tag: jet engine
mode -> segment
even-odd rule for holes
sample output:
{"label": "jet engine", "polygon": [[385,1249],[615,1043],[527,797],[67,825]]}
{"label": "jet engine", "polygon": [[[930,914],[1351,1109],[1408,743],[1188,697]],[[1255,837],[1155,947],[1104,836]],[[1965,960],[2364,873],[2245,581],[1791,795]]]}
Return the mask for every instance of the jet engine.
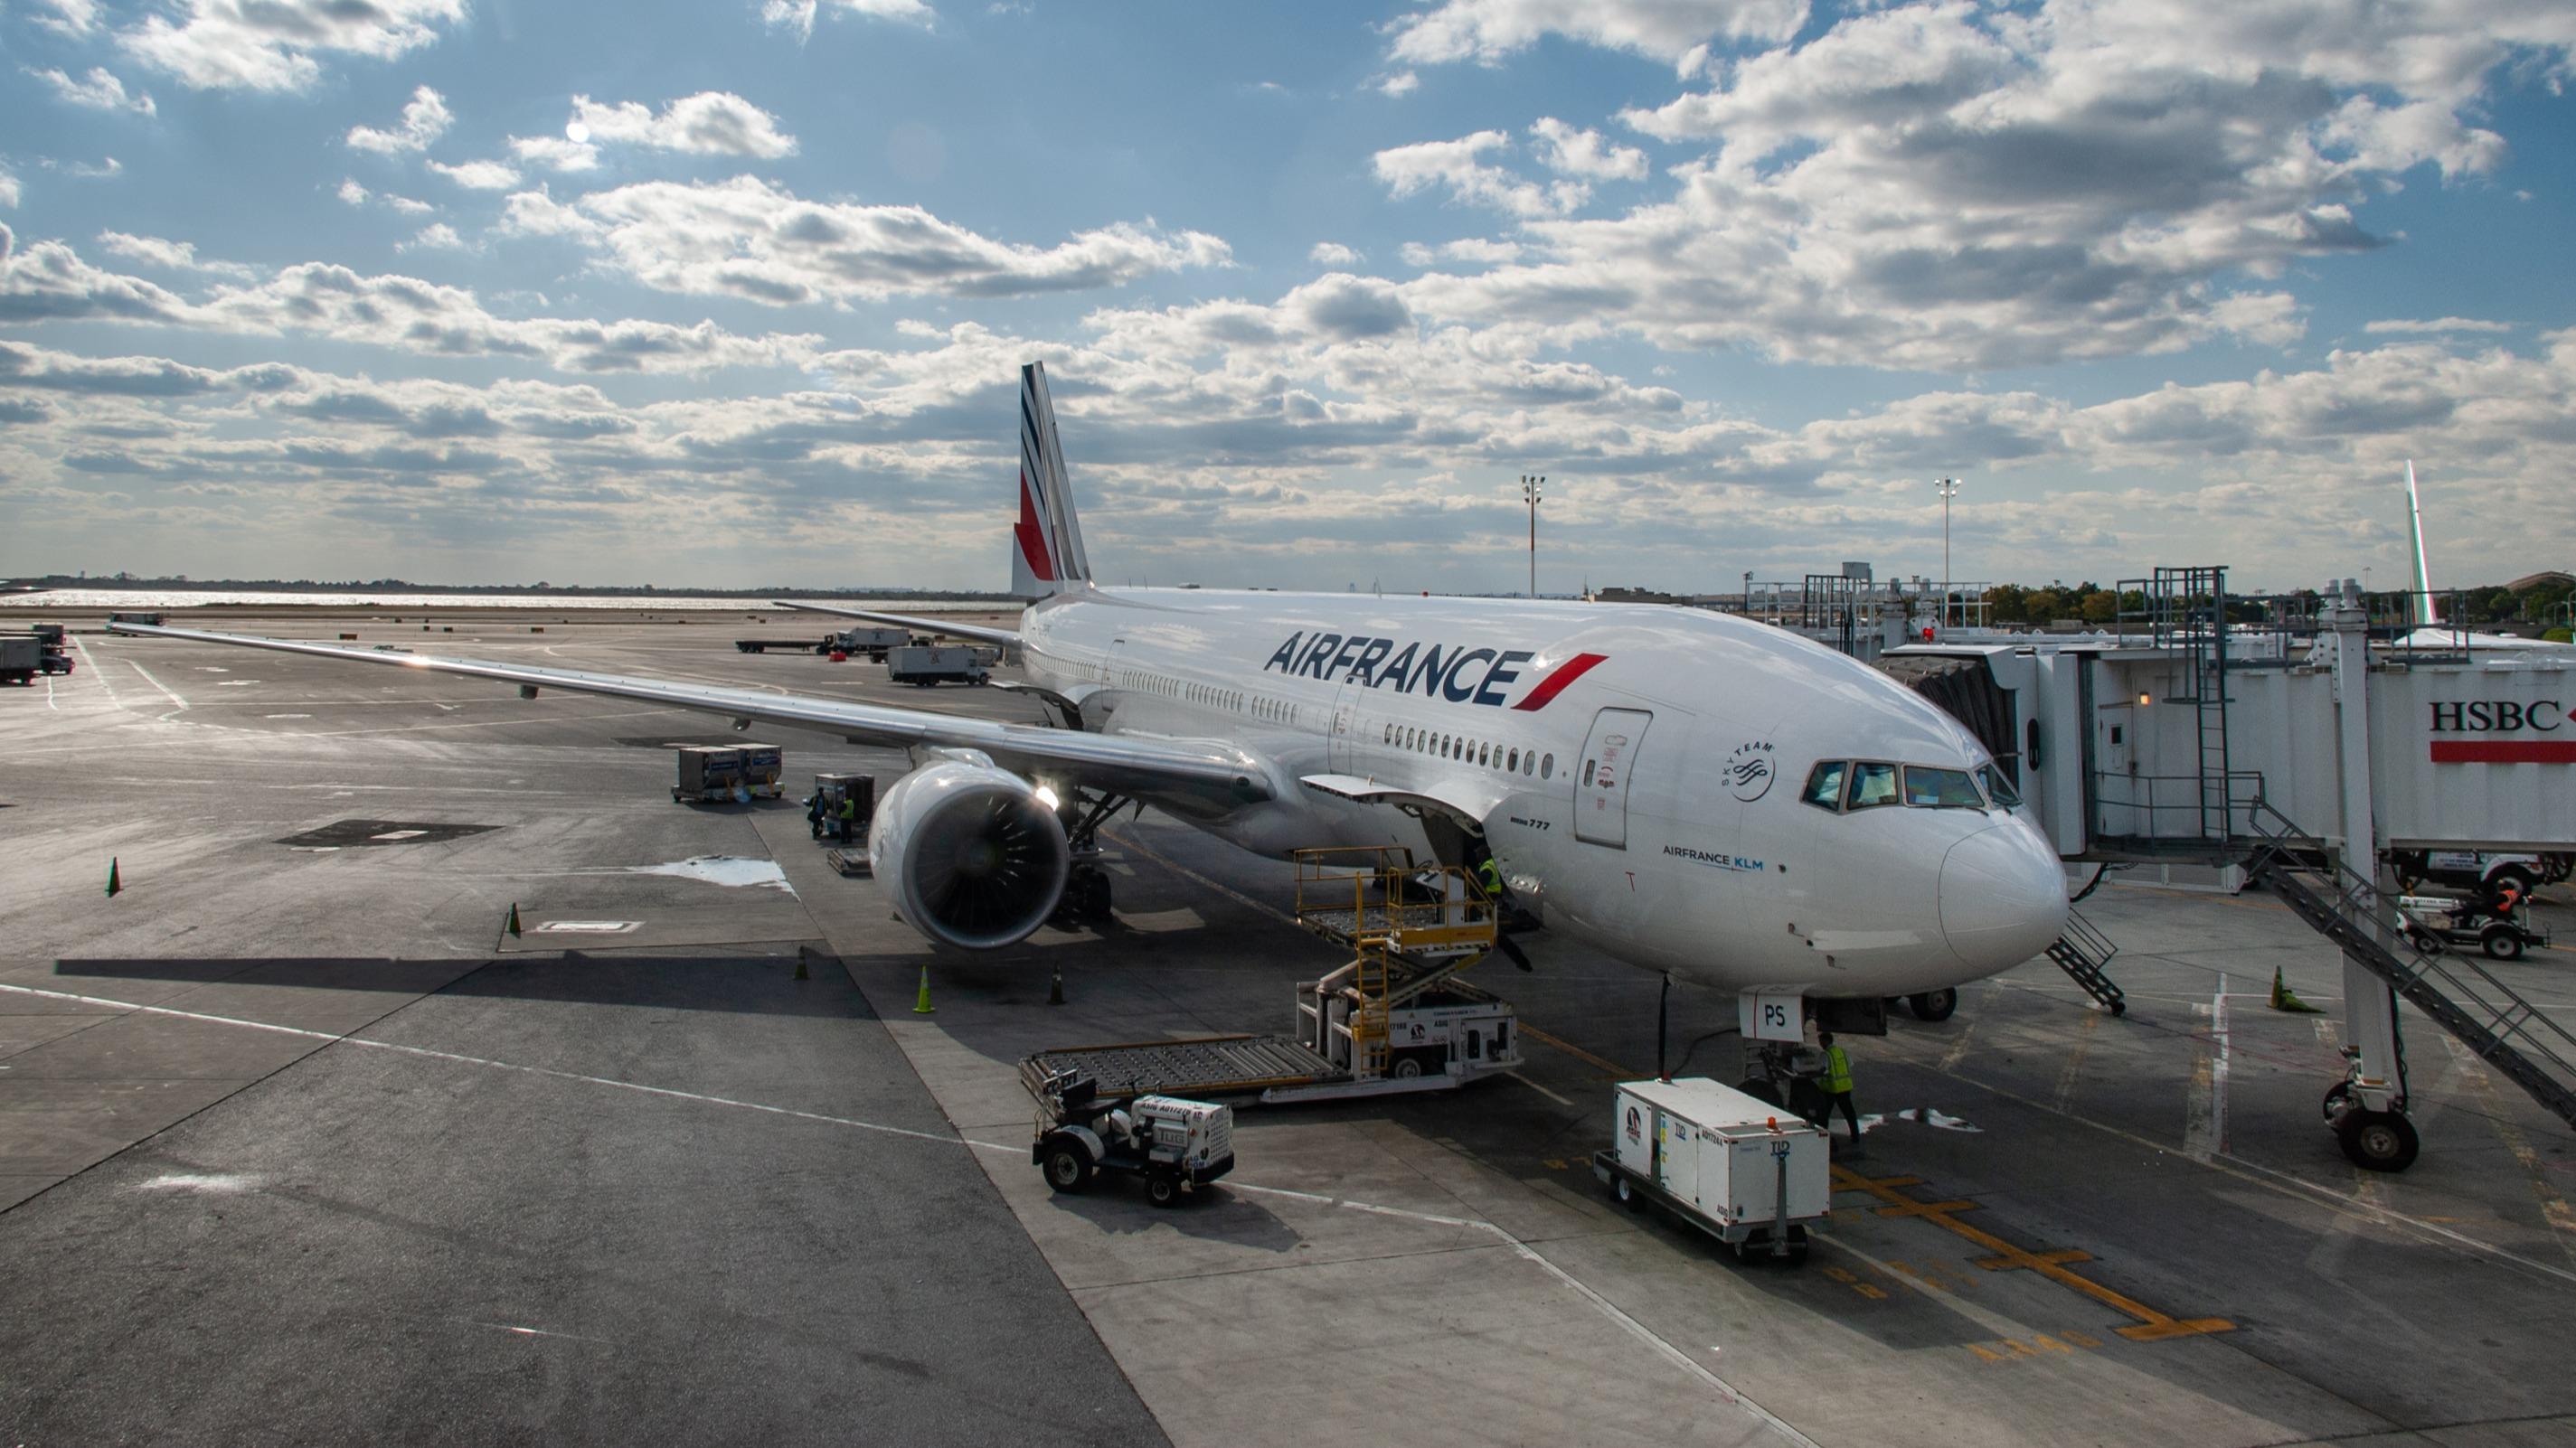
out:
{"label": "jet engine", "polygon": [[1028,781],[969,751],[928,763],[897,780],[878,801],[869,833],[869,861],[875,877],[890,888],[900,917],[935,942],[968,949],[992,949],[1012,945],[1027,937],[1055,911],[1068,879],[1070,856],[1064,829],[1055,813]]}

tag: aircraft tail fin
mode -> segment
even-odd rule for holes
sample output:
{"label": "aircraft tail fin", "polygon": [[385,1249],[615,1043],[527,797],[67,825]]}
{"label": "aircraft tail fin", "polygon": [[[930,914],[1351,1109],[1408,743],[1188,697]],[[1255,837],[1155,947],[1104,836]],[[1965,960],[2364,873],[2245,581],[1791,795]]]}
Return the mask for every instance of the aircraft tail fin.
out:
{"label": "aircraft tail fin", "polygon": [[2434,604],[2422,523],[2420,501],[2415,472],[2410,458],[2405,465],[2410,515],[2410,528],[2415,576],[2412,614],[2416,626],[2427,627],[2440,623]]}
{"label": "aircraft tail fin", "polygon": [[1018,518],[1012,534],[1013,594],[1025,597],[1042,597],[1086,586],[1091,576],[1067,482],[1053,409],[1042,362],[1032,362],[1023,366],[1020,399],[1020,463],[1018,479]]}

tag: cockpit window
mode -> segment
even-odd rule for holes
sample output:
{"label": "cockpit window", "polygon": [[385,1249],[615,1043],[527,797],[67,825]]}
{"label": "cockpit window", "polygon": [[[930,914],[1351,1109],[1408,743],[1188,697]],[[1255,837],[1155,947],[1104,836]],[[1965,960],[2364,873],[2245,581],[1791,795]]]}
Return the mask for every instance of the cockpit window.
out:
{"label": "cockpit window", "polygon": [[1894,805],[1899,802],[1897,788],[1898,765],[1890,763],[1862,761],[1853,765],[1847,808],[1855,810]]}
{"label": "cockpit window", "polygon": [[1903,770],[1905,803],[1908,807],[1984,809],[1985,802],[1968,771],[1908,764]]}
{"label": "cockpit window", "polygon": [[2020,807],[2023,802],[2021,797],[1999,769],[1992,765],[1983,765],[1978,769],[1978,778],[1985,787],[1995,806],[2008,810]]}
{"label": "cockpit window", "polygon": [[1814,766],[1802,795],[1803,802],[1831,811],[1839,810],[1846,776],[1849,768],[1848,761],[1822,761]]}

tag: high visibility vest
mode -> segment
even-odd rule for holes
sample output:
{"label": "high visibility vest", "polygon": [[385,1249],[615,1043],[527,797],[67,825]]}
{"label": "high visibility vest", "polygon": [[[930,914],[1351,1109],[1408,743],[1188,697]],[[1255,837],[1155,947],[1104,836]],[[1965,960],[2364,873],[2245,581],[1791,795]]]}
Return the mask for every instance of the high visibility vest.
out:
{"label": "high visibility vest", "polygon": [[1848,1059],[1842,1047],[1836,1045],[1825,1049],[1825,1062],[1824,1089],[1830,1094],[1845,1094],[1853,1090],[1853,1082]]}
{"label": "high visibility vest", "polygon": [[1492,895],[1500,895],[1502,888],[1498,865],[1492,857],[1487,856],[1478,867],[1478,877],[1487,894]]}

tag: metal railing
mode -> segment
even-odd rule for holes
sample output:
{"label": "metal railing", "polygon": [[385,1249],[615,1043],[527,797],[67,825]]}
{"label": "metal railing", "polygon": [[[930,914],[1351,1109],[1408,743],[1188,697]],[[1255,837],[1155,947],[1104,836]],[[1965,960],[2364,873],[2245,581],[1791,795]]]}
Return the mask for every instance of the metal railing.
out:
{"label": "metal railing", "polygon": [[1294,851],[1296,916],[1300,924],[1329,937],[1359,945],[1376,943],[1405,956],[1432,958],[1486,951],[1494,947],[1499,922],[1496,903],[1466,871],[1450,866],[1417,864],[1409,847],[1381,846],[1306,849]]}
{"label": "metal railing", "polygon": [[[2094,817],[2089,823],[2091,833],[2102,838],[2182,844],[2226,844],[2252,836],[2252,811],[2264,801],[2264,777],[2260,771],[2227,771],[2217,778],[2201,775],[2145,775],[2096,771],[2092,775]],[[2116,831],[2105,826],[2112,810],[2129,810],[2132,824],[2144,827]],[[2213,808],[2213,794],[2223,794],[2223,808]],[[2167,828],[2166,821],[2180,816],[2180,827]]]}
{"label": "metal railing", "polygon": [[[2271,881],[2295,911],[2346,946],[2348,957],[2362,964],[2570,1124],[2576,1126],[2576,1037],[2493,973],[2464,955],[2426,953],[2404,930],[2396,895],[2346,864],[2342,856],[2260,798],[2254,804],[2252,833],[2264,842],[2252,859],[2255,872]],[[2309,887],[2299,876],[2312,877],[2322,889]]]}

